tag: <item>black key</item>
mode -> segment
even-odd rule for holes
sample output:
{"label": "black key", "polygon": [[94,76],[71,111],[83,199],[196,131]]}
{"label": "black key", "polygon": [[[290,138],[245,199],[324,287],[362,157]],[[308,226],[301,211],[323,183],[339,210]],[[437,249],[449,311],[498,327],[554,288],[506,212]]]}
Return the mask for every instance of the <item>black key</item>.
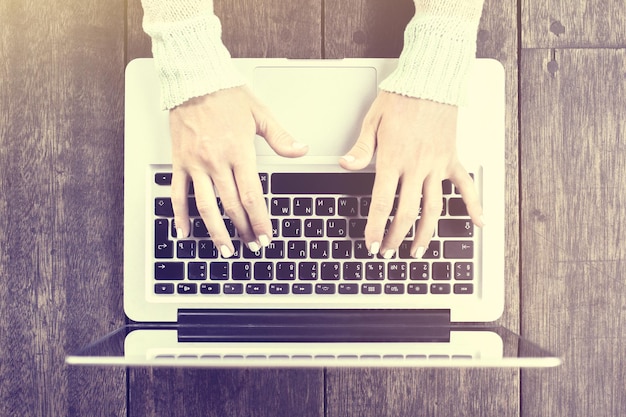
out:
{"label": "black key", "polygon": [[431,284],[430,291],[433,294],[450,294],[450,284]]}
{"label": "black key", "polygon": [[321,262],[321,280],[340,280],[341,271],[340,262]]}
{"label": "black key", "polygon": [[352,242],[348,240],[343,241],[332,241],[332,258],[337,259],[350,259],[352,251]]}
{"label": "black key", "polygon": [[271,283],[269,287],[269,293],[272,294],[288,294],[289,292],[289,284],[283,284]]}
{"label": "black key", "polygon": [[389,284],[385,284],[385,294],[404,294],[405,290],[405,288],[404,284],[388,283]]}
{"label": "black key", "polygon": [[292,287],[292,293],[295,294],[312,294],[312,285],[310,284],[293,284]]}
{"label": "black key", "polygon": [[440,219],[438,225],[438,235],[441,237],[473,237],[473,222],[469,219]]}
{"label": "black key", "polygon": [[358,240],[354,242],[354,257],[357,259],[369,259],[373,258],[373,256],[368,250],[366,246],[365,241],[361,240]]}
{"label": "black key", "polygon": [[196,200],[194,197],[189,197],[188,200],[188,213],[190,217],[196,217],[201,216],[197,207]]}
{"label": "black key", "polygon": [[155,284],[154,288],[155,294],[173,294],[174,292],[174,284],[168,283],[157,283],[159,284]]}
{"label": "black key", "polygon": [[387,266],[388,266],[388,280],[407,280],[407,264],[404,262],[389,262]]}
{"label": "black key", "polygon": [[170,217],[174,217],[174,214],[171,199],[169,198],[155,198],[155,215],[157,216]]}
{"label": "black key", "polygon": [[251,280],[251,262],[233,262],[231,267],[232,273],[231,275],[233,280]]}
{"label": "black key", "polygon": [[220,284],[208,283],[204,283],[200,284],[200,293],[203,294],[219,294],[220,292]]}
{"label": "black key", "polygon": [[413,283],[408,285],[408,294],[427,294],[428,292],[428,288],[427,284],[415,284]]}
{"label": "black key", "polygon": [[224,284],[224,294],[243,294],[243,284],[239,283],[234,283],[230,284]]}
{"label": "black key", "polygon": [[259,179],[262,186],[263,194],[267,194],[269,190],[269,178],[267,173],[259,173]]}
{"label": "black key", "polygon": [[298,275],[299,280],[317,280],[318,276],[318,266],[317,262],[300,262],[298,268],[299,268]]}
{"label": "black key", "polygon": [[234,249],[233,255],[228,259],[233,259],[240,258],[241,254],[241,242],[237,240],[232,241],[232,242]]}
{"label": "black key", "polygon": [[274,194],[332,194],[355,195],[370,195],[373,187],[375,173],[372,172],[368,173],[364,172],[344,173],[275,173],[271,175],[271,192]]}
{"label": "black key", "polygon": [[295,262],[278,262],[276,265],[276,280],[295,280]]}
{"label": "black key", "polygon": [[196,294],[197,292],[197,284],[193,283],[181,283],[177,284],[177,293],[180,294]]}
{"label": "black key", "polygon": [[313,208],[313,202],[312,198],[294,198],[293,203],[293,214],[299,216],[308,216],[312,215],[313,211],[312,206]]}
{"label": "black key", "polygon": [[366,217],[369,215],[369,211],[371,203],[371,197],[362,197],[360,200],[360,214],[362,217]]}
{"label": "black key", "polygon": [[450,216],[468,216],[467,208],[465,204],[461,198],[450,198],[448,204],[448,212]]}
{"label": "black key", "polygon": [[343,265],[343,280],[360,280],[363,278],[362,263],[360,262],[345,262]]}
{"label": "black key", "polygon": [[342,238],[347,236],[347,221],[344,219],[328,219],[326,223],[326,235],[329,237],[338,237]]}
{"label": "black key", "polygon": [[431,241],[423,256],[423,259],[437,259],[441,257],[440,245],[440,241]]}
{"label": "black key", "polygon": [[310,249],[309,254],[310,258],[315,259],[325,259],[329,257],[330,250],[329,249],[329,241],[317,241],[310,241]]}
{"label": "black key", "polygon": [[285,216],[290,214],[290,198],[271,198],[271,214],[275,216]]}
{"label": "black key", "polygon": [[236,232],[236,229],[231,219],[226,218],[224,221],[225,226],[230,236],[230,237],[234,237]]}
{"label": "black key", "polygon": [[243,258],[248,259],[260,259],[262,256],[262,248],[257,251],[253,252],[249,249],[247,245],[243,245],[243,249],[242,250],[243,254]]}
{"label": "black key", "polygon": [[177,250],[176,251],[177,257],[181,259],[191,259],[196,257],[196,242],[192,240],[179,240],[176,245]]}
{"label": "black key", "polygon": [[258,262],[254,264],[254,280],[273,280],[273,262]]}
{"label": "black key", "polygon": [[364,238],[364,233],[367,222],[367,219],[349,219],[349,237],[354,238]]}
{"label": "black key", "polygon": [[358,294],[358,288],[359,290],[358,284],[354,283],[349,284],[347,283],[343,283],[339,284],[339,294]]}
{"label": "black key", "polygon": [[272,227],[272,234],[274,238],[276,238],[280,236],[279,223],[278,219],[273,218],[271,219]]}
{"label": "black key", "polygon": [[216,259],[219,254],[217,249],[212,241],[208,240],[203,240],[198,242],[198,257],[202,259]]}
{"label": "black key", "polygon": [[442,183],[442,192],[445,196],[446,195],[452,194],[452,184],[450,180],[443,180]]}
{"label": "black key", "polygon": [[207,266],[206,262],[188,262],[188,280],[207,280]]}
{"label": "black key", "polygon": [[365,278],[368,280],[384,280],[385,276],[385,264],[382,262],[367,262],[365,268],[366,269]]}
{"label": "black key", "polygon": [[155,183],[159,185],[171,185],[172,177],[172,173],[166,172],[158,172],[160,173],[155,173]]}
{"label": "black key", "polygon": [[324,237],[324,227],[322,219],[307,219],[304,224],[305,226],[304,232],[306,237]]}
{"label": "black key", "polygon": [[265,257],[269,259],[280,259],[284,258],[284,241],[272,241],[265,249]]}
{"label": "black key", "polygon": [[354,197],[340,197],[338,201],[337,209],[339,216],[349,217],[353,217],[358,215],[359,211],[359,206],[358,199]]}
{"label": "black key", "polygon": [[166,241],[162,242],[157,242],[155,245],[155,259],[169,259],[173,258],[174,250],[174,246],[173,241]]}
{"label": "black key", "polygon": [[301,219],[282,219],[282,237],[300,237],[302,233],[302,228]]}
{"label": "black key", "polygon": [[335,294],[336,290],[336,285],[332,283],[319,283],[315,285],[315,293],[318,294]]}
{"label": "black key", "polygon": [[429,264],[426,262],[410,262],[410,280],[429,280]]}
{"label": "black key", "polygon": [[166,219],[155,219],[155,242],[159,243],[164,242],[169,242],[169,221]]}
{"label": "black key", "polygon": [[289,241],[287,247],[288,245],[288,258],[293,259],[303,259],[307,257],[307,241]]}
{"label": "black key", "polygon": [[228,280],[229,276],[229,272],[228,270],[229,264],[226,262],[210,262],[210,280]]}
{"label": "black key", "polygon": [[382,290],[382,288],[381,284],[373,284],[369,283],[371,284],[362,284],[361,289],[361,293],[364,294],[381,294]]}
{"label": "black key", "polygon": [[473,280],[473,262],[456,262],[454,270],[454,276],[456,280]]}
{"label": "black key", "polygon": [[156,280],[180,280],[184,279],[184,262],[159,262],[155,264],[155,276],[154,274]]}
{"label": "black key", "polygon": [[451,259],[473,259],[473,241],[444,241],[444,258]]}
{"label": "black key", "polygon": [[203,220],[199,218],[193,220],[193,236],[196,237],[209,237],[209,233],[207,228]]}
{"label": "black key", "polygon": [[455,284],[454,287],[454,294],[472,294],[473,292],[473,284]]}
{"label": "black key", "polygon": [[335,198],[319,197],[321,198],[316,198],[315,203],[315,214],[318,216],[335,216]]}
{"label": "black key", "polygon": [[267,290],[266,285],[266,284],[253,283],[250,284],[246,284],[246,293],[249,294],[265,294]]}
{"label": "black key", "polygon": [[433,262],[432,267],[432,280],[450,280],[451,276],[451,267],[450,263],[446,262]]}
{"label": "black key", "polygon": [[401,243],[399,248],[398,251],[398,257],[401,259],[408,259],[412,258],[411,254],[411,250],[412,242],[407,240],[406,240]]}

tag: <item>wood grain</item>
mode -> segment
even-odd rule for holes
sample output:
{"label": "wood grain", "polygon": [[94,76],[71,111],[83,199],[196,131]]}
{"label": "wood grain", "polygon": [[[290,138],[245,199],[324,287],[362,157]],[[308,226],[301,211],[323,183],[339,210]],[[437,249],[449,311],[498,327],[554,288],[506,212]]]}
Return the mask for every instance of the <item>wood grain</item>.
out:
{"label": "wood grain", "polygon": [[95,412],[116,415],[125,414],[125,371],[70,368],[64,364],[65,354],[121,325],[124,318],[121,305],[122,202],[123,32],[124,1],[116,0],[105,2],[89,1],[65,1],[59,4],[24,1],[5,1],[0,4],[0,142],[0,191],[3,197],[0,204],[1,234],[0,314],[2,325],[0,341],[0,415],[58,416],[91,415]]}
{"label": "wood grain", "polygon": [[626,248],[623,241],[626,213],[626,201],[623,190],[626,179],[626,153],[623,114],[625,90],[624,81],[626,54],[624,50],[595,49],[575,50],[524,50],[522,54],[521,124],[522,144],[522,244],[525,249],[522,261],[523,280],[522,295],[522,327],[525,335],[564,356],[566,362],[561,368],[547,372],[523,371],[524,415],[614,416],[626,414],[624,394],[626,375],[623,365],[626,361],[624,324],[626,320],[626,290],[623,270]]}
{"label": "wood grain", "polygon": [[[443,416],[518,415],[520,407],[519,370],[408,370],[328,369],[327,374],[327,390],[328,416]],[[504,1],[486,1],[478,35],[478,56],[498,59],[504,65],[506,73],[506,218],[506,290],[505,312],[499,323],[515,331],[519,329],[519,286],[518,269],[519,257],[518,158],[517,62],[516,2]],[[413,14],[413,1],[403,1],[390,3],[373,0],[329,0],[325,2],[326,50],[330,58],[377,56],[398,56],[401,50],[404,27]],[[380,35],[382,30],[387,37]]]}
{"label": "wood grain", "polygon": [[624,18],[624,0],[598,0],[582,1],[560,0],[543,1],[531,0],[521,0],[522,48],[605,48],[622,47],[626,46],[626,24]]}
{"label": "wood grain", "polygon": [[[277,369],[251,370],[214,370],[130,369],[129,374],[129,412],[131,417],[166,416],[297,416],[314,417],[323,415],[324,399],[324,379],[323,370],[284,370]],[[276,0],[253,1],[247,0],[235,1],[215,0],[215,10],[222,22],[224,42],[233,57],[266,57],[321,58],[321,0],[310,0],[287,3]],[[129,57],[150,56],[149,45],[139,26],[141,9],[139,0],[130,0],[128,12],[128,45]]]}

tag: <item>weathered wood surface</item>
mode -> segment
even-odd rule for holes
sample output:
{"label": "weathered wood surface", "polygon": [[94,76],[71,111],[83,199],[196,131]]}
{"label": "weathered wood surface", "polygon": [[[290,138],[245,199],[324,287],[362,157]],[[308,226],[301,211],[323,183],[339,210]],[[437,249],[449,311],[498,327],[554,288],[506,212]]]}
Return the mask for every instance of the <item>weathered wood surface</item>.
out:
{"label": "weathered wood surface", "polygon": [[524,371],[521,380],[524,416],[586,416],[603,417],[626,415],[625,383],[626,341],[626,280],[624,276],[626,199],[623,189],[626,182],[626,159],[624,110],[626,54],[624,50],[594,49],[524,50],[522,54],[521,122],[522,232],[522,312],[522,328],[525,335],[564,356],[565,364],[560,368],[548,371]]}
{"label": "weathered wood surface", "polygon": [[0,324],[0,416],[59,416],[124,415],[126,406],[125,369],[68,368],[64,363],[65,354],[124,323],[121,301],[123,101],[124,0],[43,2],[9,0],[0,2],[0,195]]}

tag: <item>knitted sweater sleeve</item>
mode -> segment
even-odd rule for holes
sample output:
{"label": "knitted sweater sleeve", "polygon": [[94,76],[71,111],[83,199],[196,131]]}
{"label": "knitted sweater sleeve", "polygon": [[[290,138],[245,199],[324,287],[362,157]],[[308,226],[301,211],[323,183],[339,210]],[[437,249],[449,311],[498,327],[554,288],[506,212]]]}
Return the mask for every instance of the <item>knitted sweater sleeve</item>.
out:
{"label": "knitted sweater sleeve", "polygon": [[162,107],[168,109],[173,108],[191,98],[208,94],[223,89],[243,85],[245,81],[233,65],[230,54],[221,41],[221,23],[214,13],[213,0],[141,0],[144,11],[143,24],[144,31],[152,38],[152,50],[160,82]]}
{"label": "knitted sweater sleeve", "polygon": [[477,32],[484,0],[414,0],[416,13],[405,29],[403,50],[400,56],[398,66],[393,73],[380,84],[381,89],[390,92],[455,105],[463,104],[466,99],[465,95],[470,69],[475,57]]}

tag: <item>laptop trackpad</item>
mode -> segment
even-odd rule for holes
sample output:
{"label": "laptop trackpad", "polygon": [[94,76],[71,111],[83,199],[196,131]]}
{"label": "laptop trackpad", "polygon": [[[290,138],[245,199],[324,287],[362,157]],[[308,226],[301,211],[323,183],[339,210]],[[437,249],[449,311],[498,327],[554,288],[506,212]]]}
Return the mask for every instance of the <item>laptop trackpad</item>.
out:
{"label": "laptop trackpad", "polygon": [[[362,121],[377,93],[377,76],[375,68],[369,67],[259,67],[255,69],[253,87],[256,94],[269,108],[283,127],[298,141],[309,144],[309,156],[339,156],[345,154],[352,146],[358,137]],[[257,138],[257,155],[273,155],[274,153],[264,141]]]}

